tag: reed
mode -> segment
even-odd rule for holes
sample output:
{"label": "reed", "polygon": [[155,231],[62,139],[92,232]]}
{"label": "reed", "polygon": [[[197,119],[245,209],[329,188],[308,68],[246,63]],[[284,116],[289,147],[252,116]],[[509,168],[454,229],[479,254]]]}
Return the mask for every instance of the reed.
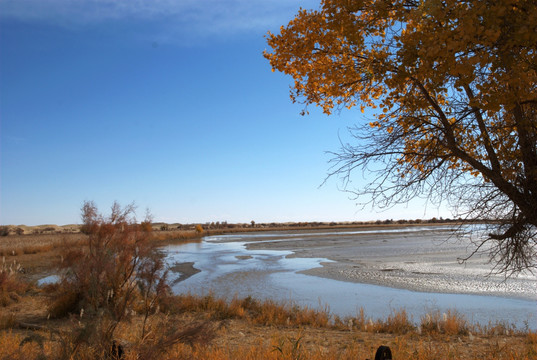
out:
{"label": "reed", "polygon": [[[141,337],[143,316],[139,315],[119,324],[113,338],[121,339],[125,345],[125,359],[294,359],[328,360],[335,359],[373,359],[375,348],[382,344],[389,345],[397,360],[482,359],[498,360],[503,359],[537,359],[537,334],[533,332],[520,332],[516,334],[495,336],[478,332],[479,328],[470,326],[464,318],[455,312],[430,314],[430,318],[422,319],[419,326],[413,325],[404,309],[394,311],[386,319],[373,321],[367,318],[362,308],[355,318],[340,319],[336,317],[331,318],[327,311],[316,311],[291,304],[281,304],[271,301],[260,301],[250,297],[233,299],[228,302],[211,294],[200,296],[189,294],[167,297],[156,314],[150,318],[147,325],[151,330]],[[57,359],[59,354],[69,354],[74,359],[105,358],[106,348],[97,335],[106,328],[107,322],[94,322],[94,329],[88,333],[86,324],[80,315],[74,315],[52,336],[45,331],[23,336],[8,329],[0,332],[0,354],[8,354],[7,359]],[[16,322],[13,318],[3,318],[4,330]],[[459,331],[465,327],[475,332]],[[78,341],[82,335],[84,342]],[[426,330],[425,323],[431,327]]]}
{"label": "reed", "polygon": [[19,300],[30,287],[30,285],[21,280],[19,276],[20,265],[15,261],[10,262],[5,260],[3,256],[0,268],[0,307],[5,307],[14,302],[18,302]]}
{"label": "reed", "polygon": [[52,251],[67,245],[76,245],[78,246],[87,244],[87,235],[78,233],[76,234],[41,234],[19,235],[10,235],[7,242],[0,242],[0,256],[16,256],[24,254],[34,254]]}
{"label": "reed", "polygon": [[448,310],[447,312],[442,314],[438,311],[421,316],[420,329],[423,333],[428,334],[464,335],[467,335],[472,330],[473,330],[464,316],[453,310]]}

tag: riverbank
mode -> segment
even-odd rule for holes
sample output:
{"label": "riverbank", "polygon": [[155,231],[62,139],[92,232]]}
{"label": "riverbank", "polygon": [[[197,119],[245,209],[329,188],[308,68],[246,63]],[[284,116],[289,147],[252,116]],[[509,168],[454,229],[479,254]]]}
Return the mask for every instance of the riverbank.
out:
{"label": "riverbank", "polygon": [[[516,331],[506,326],[477,327],[456,313],[435,313],[423,318],[418,326],[414,325],[404,311],[393,312],[387,319],[368,320],[364,313],[344,319],[330,317],[329,313],[300,308],[292,304],[282,305],[250,298],[236,299],[228,302],[210,295],[201,297],[185,295],[167,298],[161,313],[152,316],[147,326],[155,330],[150,340],[140,338],[139,326],[145,320],[143,315],[131,314],[129,322],[122,325],[113,339],[124,348],[125,359],[137,359],[147,353],[158,354],[150,359],[229,360],[233,359],[272,360],[307,359],[311,360],[372,359],[378,346],[390,346],[396,360],[464,360],[537,359],[537,336],[534,332]],[[88,315],[74,314],[69,318],[56,320],[48,319],[47,312],[48,299],[47,291],[35,291],[23,296],[16,305],[0,308],[0,353],[3,359],[18,360],[56,359],[63,352],[73,351],[73,346],[80,346],[84,349],[74,358],[84,360],[96,359],[94,351],[100,347],[89,338],[78,344],[75,336],[82,322],[88,321]],[[183,340],[164,344],[167,334],[184,328]]]}

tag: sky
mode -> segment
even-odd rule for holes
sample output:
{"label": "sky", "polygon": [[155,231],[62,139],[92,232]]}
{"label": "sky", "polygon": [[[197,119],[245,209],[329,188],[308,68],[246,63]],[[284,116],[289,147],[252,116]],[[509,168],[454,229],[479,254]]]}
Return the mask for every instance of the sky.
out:
{"label": "sky", "polygon": [[[154,220],[172,223],[321,221],[366,221],[380,219],[407,219],[449,216],[448,212],[419,200],[384,212],[358,206],[342,188],[338,178],[331,178],[322,186],[329,170],[330,151],[337,151],[350,126],[364,120],[360,112],[353,109],[329,116],[309,106],[310,115],[301,116],[302,105],[290,102],[289,91],[292,79],[272,70],[262,54],[267,48],[265,36],[269,30],[275,32],[295,16],[299,8],[318,8],[319,1],[251,0],[0,0],[0,224],[80,224],[80,209],[84,201],[94,201],[104,214],[115,200],[123,205],[135,202],[140,219],[148,208]],[[360,188],[366,181],[358,171],[350,187]]]}

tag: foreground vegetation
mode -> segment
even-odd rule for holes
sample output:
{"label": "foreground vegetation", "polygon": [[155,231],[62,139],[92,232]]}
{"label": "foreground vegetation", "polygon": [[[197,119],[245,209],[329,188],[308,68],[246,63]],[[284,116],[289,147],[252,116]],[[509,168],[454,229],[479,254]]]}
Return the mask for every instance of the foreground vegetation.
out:
{"label": "foreground vegetation", "polygon": [[[404,310],[395,311],[385,319],[369,319],[362,310],[356,316],[343,319],[322,311],[254,299],[250,297],[228,301],[211,296],[171,295],[167,283],[167,271],[156,247],[167,239],[156,236],[146,220],[139,224],[134,221],[131,207],[122,208],[115,204],[109,216],[100,215],[92,203],[86,203],[83,208],[84,234],[68,234],[60,241],[44,234],[31,239],[40,251],[33,251],[27,241],[23,248],[14,243],[9,244],[14,250],[5,253],[0,271],[0,359],[295,359],[372,359],[378,345],[390,345],[396,359],[537,359],[537,334],[527,330],[517,330],[506,324],[474,325],[455,312],[430,314],[420,319],[410,319]],[[60,282],[38,286],[35,280],[48,274],[60,274]],[[194,241],[201,236],[201,230],[184,233],[183,241]]]}
{"label": "foreground vegetation", "polygon": [[[425,316],[415,325],[403,310],[395,312],[385,319],[374,321],[366,318],[362,310],[355,318],[338,319],[327,312],[301,308],[288,304],[279,304],[269,301],[262,302],[251,298],[237,299],[227,302],[209,295],[203,297],[185,295],[166,297],[148,318],[140,308],[125,321],[120,322],[110,338],[103,338],[112,322],[99,315],[88,315],[82,312],[58,319],[49,318],[50,306],[33,319],[25,318],[24,313],[5,312],[0,321],[0,354],[2,359],[96,359],[113,358],[114,343],[122,347],[125,359],[372,359],[376,348],[381,344],[391,346],[395,359],[421,359],[425,360],[452,359],[537,359],[537,333],[518,331],[503,325],[478,326],[470,324],[455,312]],[[35,306],[46,301],[50,304],[52,298],[46,299],[54,290],[49,287],[41,290],[31,290],[41,295],[25,295],[18,304]],[[14,306],[3,308],[10,311]]]}

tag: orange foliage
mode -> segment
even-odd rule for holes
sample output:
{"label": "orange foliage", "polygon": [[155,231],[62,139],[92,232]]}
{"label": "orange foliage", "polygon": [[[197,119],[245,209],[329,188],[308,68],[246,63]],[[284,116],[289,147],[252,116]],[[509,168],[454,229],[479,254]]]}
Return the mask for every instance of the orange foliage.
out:
{"label": "orange foliage", "polygon": [[[416,154],[430,154],[429,147],[434,147],[438,156],[443,155],[452,166],[469,171],[476,168],[476,164],[461,162],[460,157],[447,147],[447,141],[456,141],[458,150],[479,161],[493,161],[484,146],[487,141],[502,164],[517,165],[521,158],[517,135],[520,130],[513,116],[505,116],[523,103],[536,102],[535,89],[537,82],[537,26],[533,19],[537,18],[537,5],[532,1],[425,1],[421,4],[406,1],[322,0],[320,11],[301,10],[293,20],[277,34],[269,33],[268,43],[274,51],[264,53],[273,68],[290,75],[295,79],[294,90],[291,94],[293,101],[303,98],[306,104],[317,104],[329,115],[335,108],[361,106],[381,109],[376,116],[379,121],[375,123],[386,131],[413,131],[405,142],[407,151],[401,160],[418,166],[429,161],[427,157]],[[513,167],[503,166],[502,171],[507,179],[514,179],[517,173]],[[472,110],[479,110],[483,123],[472,115]],[[445,140],[438,135],[441,130],[450,130]]]}

